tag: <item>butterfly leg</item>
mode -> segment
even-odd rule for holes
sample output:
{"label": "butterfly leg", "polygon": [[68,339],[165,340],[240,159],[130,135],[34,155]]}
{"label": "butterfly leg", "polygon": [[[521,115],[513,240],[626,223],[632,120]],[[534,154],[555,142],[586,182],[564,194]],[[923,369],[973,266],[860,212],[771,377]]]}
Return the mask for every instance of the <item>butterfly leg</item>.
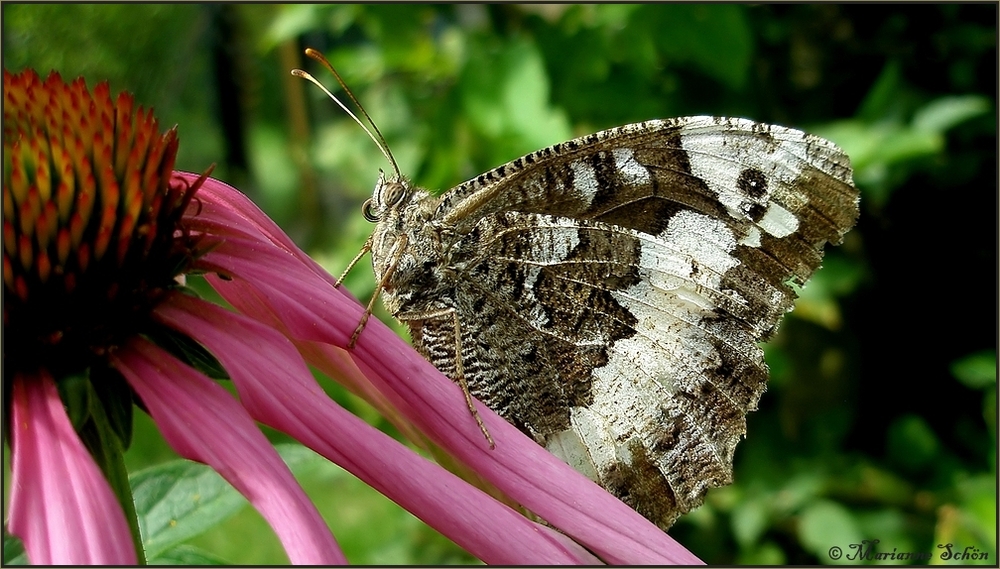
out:
{"label": "butterfly leg", "polygon": [[371,251],[372,245],[372,236],[369,236],[365,243],[357,254],[345,269],[335,283],[335,288],[341,285],[348,274],[360,260],[364,255]]}
{"label": "butterfly leg", "polygon": [[447,318],[452,319],[454,338],[454,375],[452,379],[458,383],[462,390],[469,410],[489,444],[490,449],[495,449],[495,444],[475,406],[465,375],[462,358],[461,327],[458,314],[454,308],[446,308],[441,310],[397,314],[396,318],[403,322]]}
{"label": "butterfly leg", "polygon": [[[397,239],[392,256],[382,277],[377,284],[375,289],[362,317],[348,344],[347,348],[352,349],[356,344],[357,340],[368,321],[372,313],[374,304],[376,300],[393,274],[405,249],[407,241],[407,235],[402,235]],[[361,253],[355,257],[354,261],[349,265],[348,270],[352,267],[363,254],[367,252],[364,247]],[[365,246],[370,251],[372,238],[370,236]]]}

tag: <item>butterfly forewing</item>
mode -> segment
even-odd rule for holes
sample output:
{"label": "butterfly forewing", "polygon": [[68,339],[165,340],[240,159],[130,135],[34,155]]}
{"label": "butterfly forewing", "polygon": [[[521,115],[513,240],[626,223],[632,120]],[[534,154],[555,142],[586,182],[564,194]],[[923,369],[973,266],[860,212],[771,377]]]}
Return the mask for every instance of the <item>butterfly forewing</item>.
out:
{"label": "butterfly forewing", "polygon": [[757,343],[769,337],[795,298],[789,282],[804,282],[819,265],[826,242],[839,243],[858,217],[857,198],[847,157],[830,142],[793,130],[736,119],[693,117],[627,125],[543,149],[485,173],[436,198],[422,192],[379,223],[373,242],[376,271],[384,272],[391,250],[405,233],[405,249],[384,291],[387,306],[409,325],[417,349],[454,380],[460,363],[471,392],[502,416],[665,529],[683,512],[699,505],[707,488],[730,483],[734,448],[745,432],[745,418],[764,390],[768,371]]}

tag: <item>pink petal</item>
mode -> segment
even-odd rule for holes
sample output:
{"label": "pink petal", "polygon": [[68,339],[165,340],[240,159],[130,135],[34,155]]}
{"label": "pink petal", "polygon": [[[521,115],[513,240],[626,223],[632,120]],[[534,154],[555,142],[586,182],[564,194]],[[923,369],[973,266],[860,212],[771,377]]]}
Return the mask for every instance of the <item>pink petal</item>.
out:
{"label": "pink petal", "polygon": [[[226,183],[212,178],[207,178],[198,193],[200,198],[206,198],[196,209],[198,215],[187,217],[192,226],[210,228],[213,234],[222,236],[235,235],[267,241],[291,254],[304,264],[314,274],[333,285],[334,281],[325,270],[298,248],[290,238],[258,207],[241,192]],[[200,176],[191,173],[175,172],[174,174],[190,183]]]}
{"label": "pink petal", "polygon": [[112,364],[121,371],[145,404],[167,441],[182,456],[211,466],[250,501],[274,529],[292,562],[296,564],[343,564],[346,560],[316,509],[294,479],[287,467],[247,413],[231,395],[210,379],[146,340],[135,338],[111,356]]}
{"label": "pink petal", "polygon": [[421,457],[340,407],[318,387],[295,348],[279,333],[249,318],[234,314],[219,307],[184,295],[176,294],[156,309],[156,316],[167,325],[189,334],[216,355],[230,374],[244,404],[255,418],[289,434],[341,466],[418,516],[484,561],[498,564],[592,562],[593,558],[575,544],[569,545],[541,527],[435,464]]}
{"label": "pink petal", "polygon": [[38,565],[64,564],[135,565],[137,558],[127,521],[114,493],[70,423],[54,382],[46,371],[36,376],[14,376],[11,399],[12,419],[12,482],[8,528],[24,543],[30,563]]}

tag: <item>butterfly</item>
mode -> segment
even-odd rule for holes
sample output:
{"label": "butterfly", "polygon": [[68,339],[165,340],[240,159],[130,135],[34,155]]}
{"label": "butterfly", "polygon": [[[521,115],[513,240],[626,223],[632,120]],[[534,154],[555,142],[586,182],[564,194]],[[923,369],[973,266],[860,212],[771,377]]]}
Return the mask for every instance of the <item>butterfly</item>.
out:
{"label": "butterfly", "polygon": [[802,285],[820,265],[826,243],[839,244],[859,216],[859,198],[848,157],[834,143],[796,130],[736,118],[686,117],[624,125],[542,149],[488,171],[438,196],[415,186],[398,173],[380,175],[363,213],[376,226],[360,255],[370,250],[379,295],[388,311],[408,327],[416,350],[465,390],[470,409],[489,439],[469,396],[474,396],[543,446],[665,530],[681,515],[700,505],[708,488],[731,484],[734,448],[746,432],[746,414],[756,408],[769,373],[758,343],[770,338],[796,297],[792,284]]}

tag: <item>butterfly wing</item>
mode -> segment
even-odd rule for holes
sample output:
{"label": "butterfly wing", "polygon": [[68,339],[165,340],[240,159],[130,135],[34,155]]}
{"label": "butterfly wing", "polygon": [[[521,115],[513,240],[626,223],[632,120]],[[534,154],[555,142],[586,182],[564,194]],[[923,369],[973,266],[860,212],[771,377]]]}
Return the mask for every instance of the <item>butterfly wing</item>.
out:
{"label": "butterfly wing", "polygon": [[858,193],[854,186],[848,157],[830,141],[792,129],[730,118],[687,117],[626,125],[562,143],[524,156],[461,184],[441,197],[435,217],[463,235],[485,216],[501,211],[550,214],[581,219],[594,219],[655,235],[666,229],[674,213],[687,209],[724,221],[737,237],[766,251],[773,251],[780,266],[760,272],[786,280],[790,277],[801,284],[818,266],[825,243],[839,244],[843,234],[853,226],[858,216]]}
{"label": "butterfly wing", "polygon": [[458,345],[471,392],[493,409],[664,528],[701,502],[707,488],[730,483],[734,447],[745,432],[745,418],[764,390],[768,372],[758,342],[769,337],[795,298],[789,282],[804,282],[819,265],[826,242],[838,243],[857,218],[857,198],[847,157],[831,143],[796,131],[742,120],[695,117],[624,126],[538,151],[469,181],[440,197],[434,218],[457,237],[447,259],[455,278],[450,302],[462,324],[460,341],[446,322],[410,322],[416,347],[446,371]]}

